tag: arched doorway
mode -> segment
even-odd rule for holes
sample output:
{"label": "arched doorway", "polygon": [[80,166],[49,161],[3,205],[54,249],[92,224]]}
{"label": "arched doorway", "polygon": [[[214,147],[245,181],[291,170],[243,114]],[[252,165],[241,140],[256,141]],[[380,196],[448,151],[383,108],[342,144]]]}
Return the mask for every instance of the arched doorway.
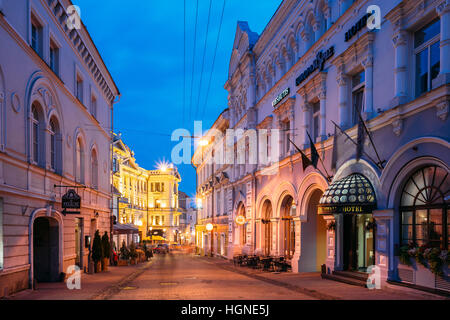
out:
{"label": "arched doorway", "polygon": [[321,270],[321,265],[326,263],[327,247],[327,232],[326,221],[318,213],[318,205],[323,192],[319,189],[315,189],[311,191],[306,207],[307,213],[307,222],[303,224],[302,229],[301,241],[302,245],[301,266],[301,271],[306,272],[315,272]]}
{"label": "arched doorway", "polygon": [[272,221],[270,220],[272,217],[272,205],[270,201],[269,200],[265,200],[265,201],[262,208],[262,219],[261,221],[263,225],[263,232],[264,236],[263,245],[263,252],[266,256],[270,255],[270,254],[272,250]]}
{"label": "arched doorway", "polygon": [[295,230],[293,216],[292,212],[293,200],[292,196],[288,195],[283,198],[280,210],[280,214],[282,223],[282,235],[283,235],[282,239],[283,243],[282,242],[283,253],[286,259],[290,259],[293,257],[295,250]]}
{"label": "arched doorway", "polygon": [[59,266],[59,226],[56,219],[45,217],[39,217],[34,220],[33,227],[33,269],[34,277],[37,282],[53,282],[58,281],[60,277]]}

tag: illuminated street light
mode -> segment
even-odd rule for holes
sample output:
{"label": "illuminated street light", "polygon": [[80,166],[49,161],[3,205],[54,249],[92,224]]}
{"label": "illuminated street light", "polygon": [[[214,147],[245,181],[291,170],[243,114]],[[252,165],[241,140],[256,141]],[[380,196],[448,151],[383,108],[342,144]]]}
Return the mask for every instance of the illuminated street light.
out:
{"label": "illuminated street light", "polygon": [[212,231],[213,229],[213,225],[211,223],[207,223],[209,224],[206,224],[206,230],[208,231]]}
{"label": "illuminated street light", "polygon": [[208,140],[204,139],[200,139],[202,140],[199,140],[199,145],[203,147],[204,146],[208,145],[209,141],[208,143]]}

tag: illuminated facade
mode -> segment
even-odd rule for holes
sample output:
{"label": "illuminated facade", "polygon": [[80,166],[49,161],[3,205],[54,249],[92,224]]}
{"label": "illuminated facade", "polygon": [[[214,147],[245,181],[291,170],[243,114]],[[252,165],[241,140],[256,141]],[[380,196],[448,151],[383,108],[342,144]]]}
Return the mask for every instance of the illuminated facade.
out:
{"label": "illuminated facade", "polygon": [[[133,225],[139,229],[139,238],[133,241],[149,240],[168,241],[180,242],[179,217],[181,213],[178,206],[178,185],[181,180],[180,176],[176,168],[171,165],[161,164],[157,170],[147,170],[139,166],[136,162],[133,151],[123,142],[120,136],[115,135],[114,144],[113,165],[113,185],[118,194],[115,205],[115,214],[117,223]],[[159,237],[150,238],[148,231],[153,232],[160,229]]]}
{"label": "illuminated facade", "polygon": [[[450,172],[449,92],[450,74],[450,6],[448,1],[303,1],[284,0],[260,35],[252,31],[246,22],[238,22],[225,87],[228,92],[228,109],[229,129],[266,129],[269,134],[280,134],[265,145],[258,145],[258,150],[277,150],[269,163],[237,164],[237,157],[244,155],[246,160],[252,155],[242,137],[233,140],[234,146],[246,146],[234,153],[235,161],[227,170],[229,181],[222,187],[227,189],[227,212],[230,225],[228,258],[239,252],[277,257],[282,256],[290,263],[294,272],[324,271],[330,277],[341,272],[367,271],[376,266],[382,281],[395,281],[442,290],[450,290],[448,265],[440,276],[414,262],[412,267],[401,262],[401,249],[408,245],[417,246],[428,245],[445,253],[448,249],[450,228],[448,215]],[[358,113],[365,119],[378,155],[374,151],[371,141],[367,138],[364,144],[365,153],[357,159],[355,145],[336,131],[333,122],[340,126],[351,139],[357,141]],[[211,193],[220,177],[217,170],[200,164],[197,168],[199,197]],[[368,29],[363,22],[369,5],[377,5],[380,10],[381,29]],[[312,153],[309,135],[323,162],[303,169],[302,157],[290,140],[309,157]],[[202,218],[213,221],[217,213],[204,197]],[[203,151],[199,146],[193,158],[193,163],[202,163]],[[235,223],[235,217],[245,215],[245,229]],[[208,152],[217,152],[222,146],[214,144]],[[206,242],[199,238],[199,246]]]}

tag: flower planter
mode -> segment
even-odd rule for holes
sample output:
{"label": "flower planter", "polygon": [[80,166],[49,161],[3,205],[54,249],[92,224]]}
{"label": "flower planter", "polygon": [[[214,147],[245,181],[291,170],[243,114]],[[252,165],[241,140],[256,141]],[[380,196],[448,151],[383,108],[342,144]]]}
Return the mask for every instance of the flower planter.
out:
{"label": "flower planter", "polygon": [[102,271],[101,265],[101,261],[97,261],[99,262],[94,262],[94,269],[95,273],[98,273]]}
{"label": "flower planter", "polygon": [[118,266],[127,266],[129,265],[129,261],[127,260],[120,259],[119,261],[118,259]]}
{"label": "flower planter", "polygon": [[101,262],[102,262],[102,271],[108,271],[109,259],[110,258],[103,258]]}

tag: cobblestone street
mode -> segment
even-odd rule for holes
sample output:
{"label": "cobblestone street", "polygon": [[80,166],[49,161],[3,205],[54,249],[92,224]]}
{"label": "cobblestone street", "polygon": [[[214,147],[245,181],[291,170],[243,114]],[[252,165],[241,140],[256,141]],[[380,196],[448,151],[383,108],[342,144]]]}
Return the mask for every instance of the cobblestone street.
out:
{"label": "cobblestone street", "polygon": [[342,299],[407,300],[445,299],[446,298],[410,289],[386,287],[380,290],[369,290],[365,288],[323,279],[316,273],[296,274],[290,273],[276,273],[264,272],[244,267],[235,267],[228,261],[217,258],[210,258],[177,253],[169,254],[155,255],[152,261],[128,267],[110,267],[108,272],[92,275],[82,274],[81,290],[69,290],[64,283],[40,283],[36,291],[26,290],[10,297],[10,299],[43,300],[53,299],[58,300],[172,300],[262,300],[338,300]]}

